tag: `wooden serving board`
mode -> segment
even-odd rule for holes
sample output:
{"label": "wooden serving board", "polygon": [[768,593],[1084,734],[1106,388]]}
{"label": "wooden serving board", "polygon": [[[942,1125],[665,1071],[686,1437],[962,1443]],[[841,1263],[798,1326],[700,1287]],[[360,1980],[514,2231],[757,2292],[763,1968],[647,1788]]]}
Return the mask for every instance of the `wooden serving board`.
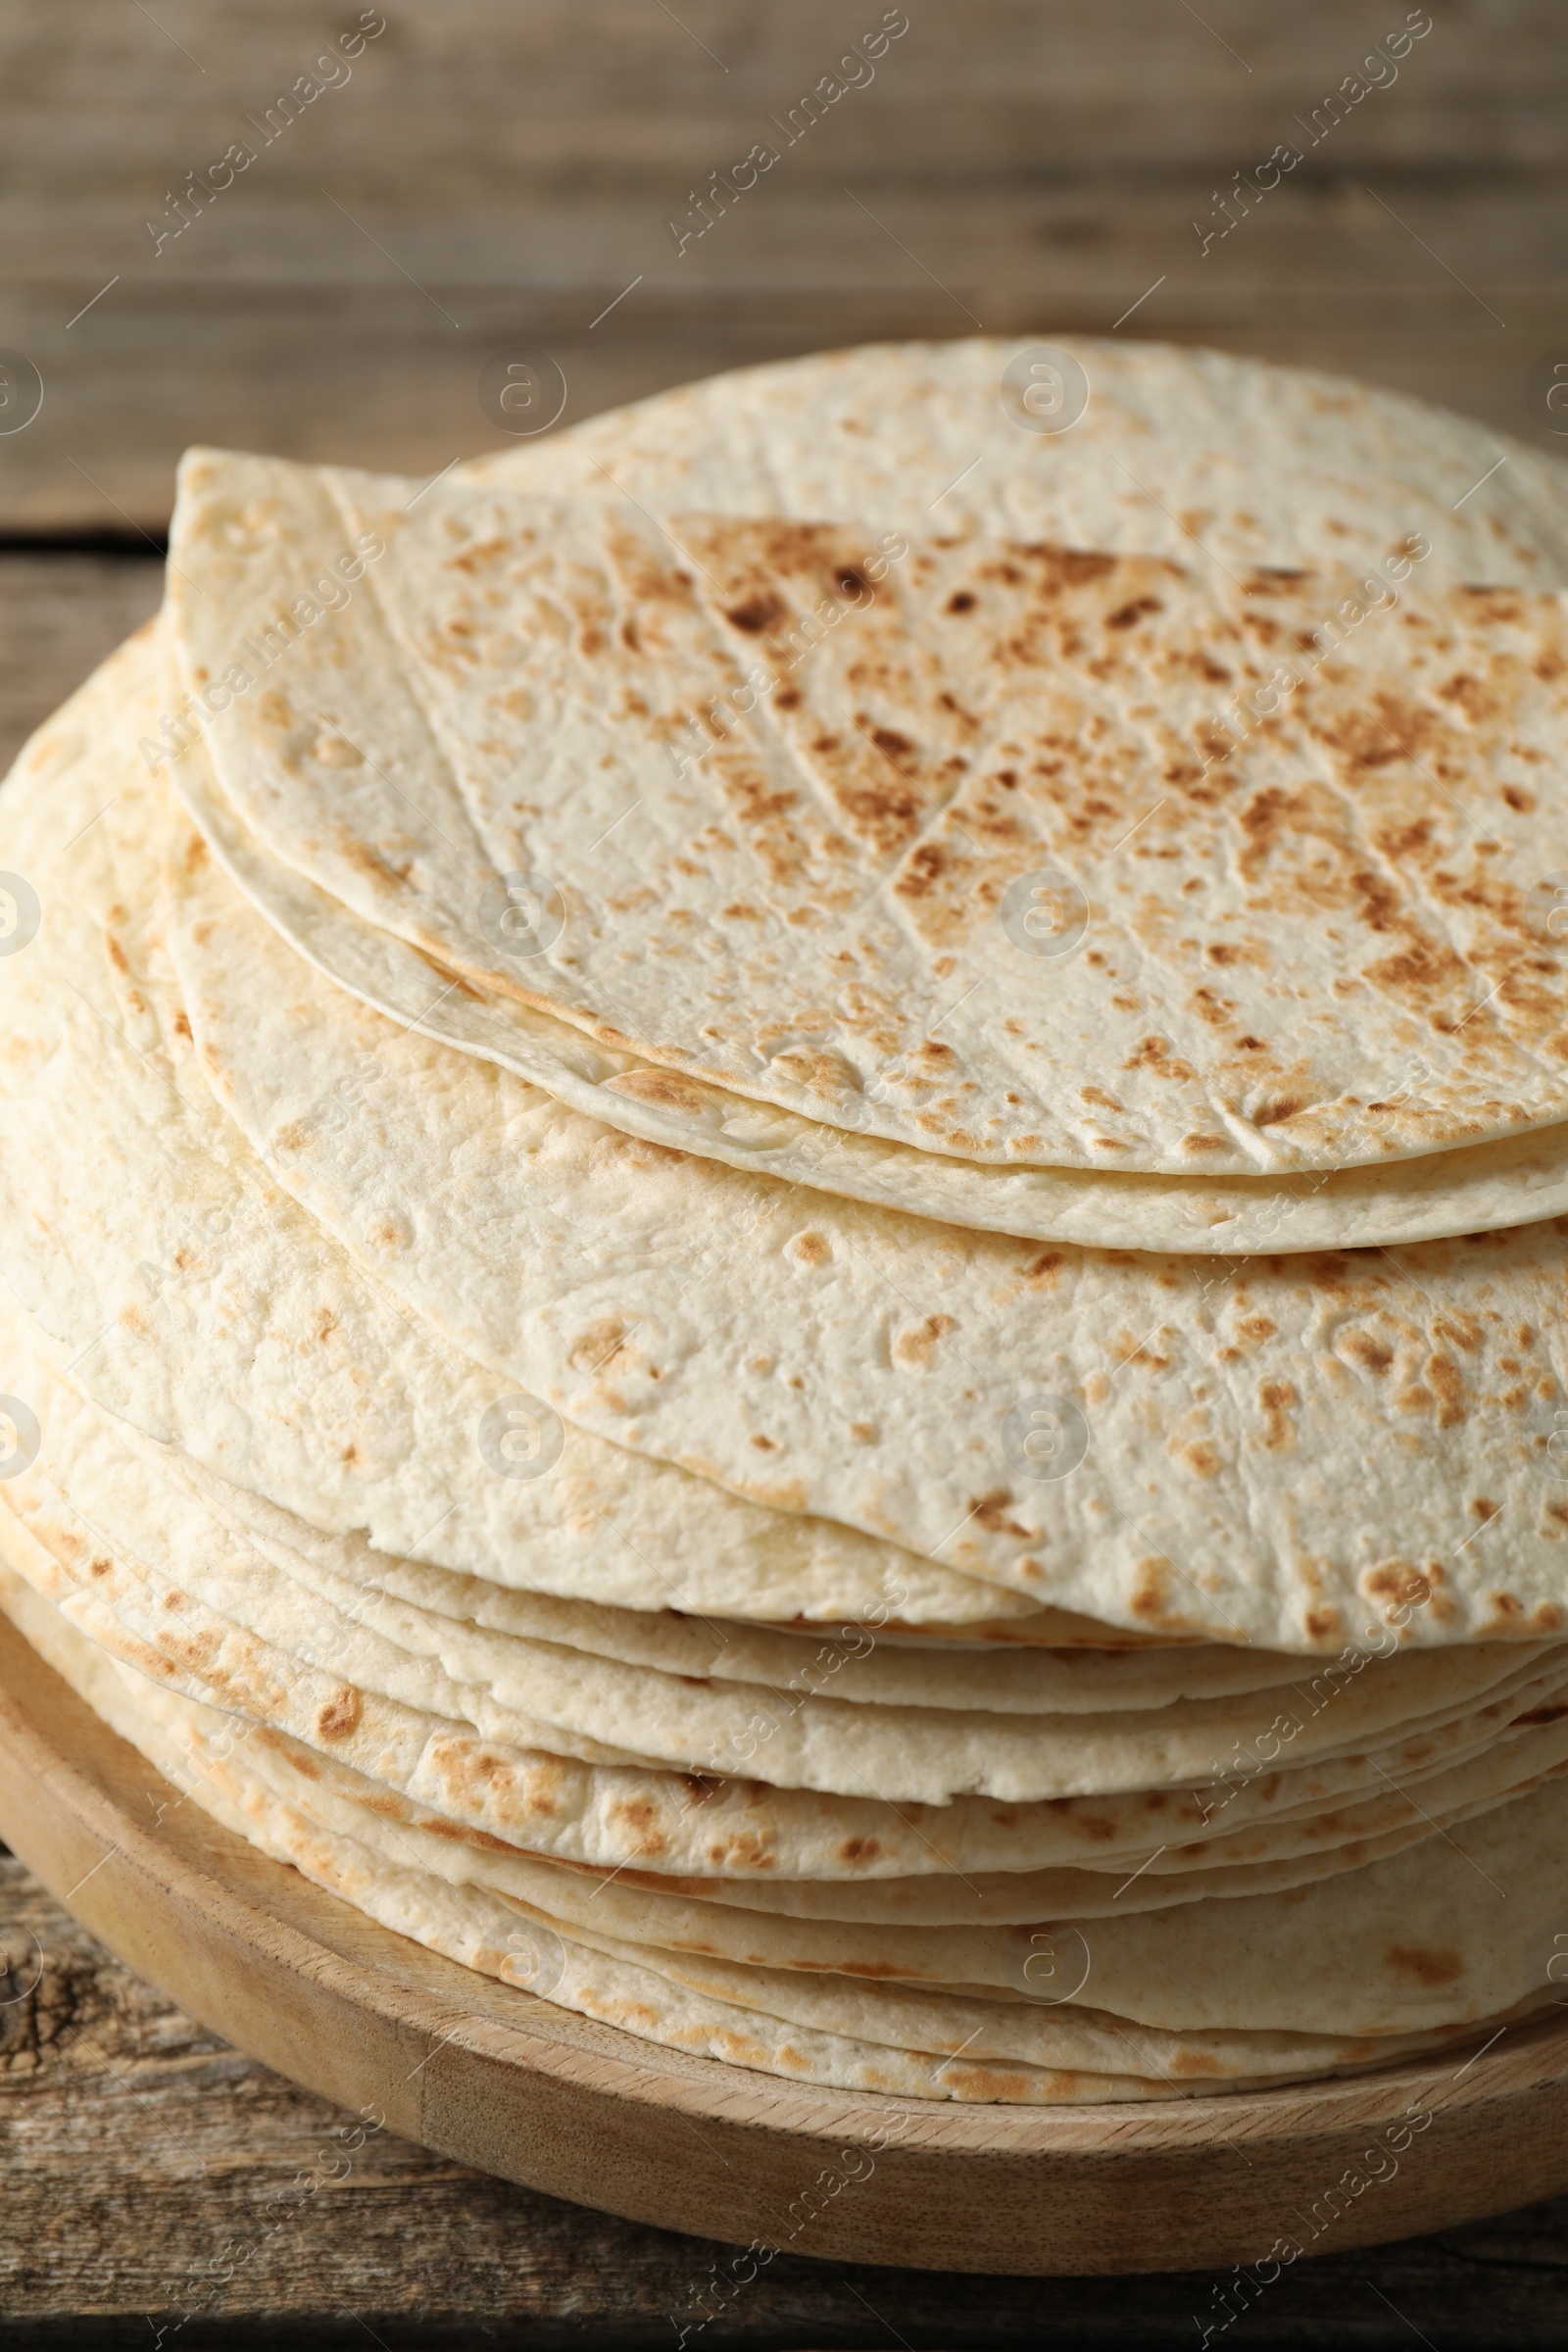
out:
{"label": "wooden serving board", "polygon": [[218,1827],[105,1726],[0,1618],[0,1836],[111,1951],[198,2019],[278,2072],[446,2155],[572,2201],[687,2232],[833,2260],[1017,2274],[1117,2273],[1262,2263],[1262,2279],[1291,2255],[1382,2242],[1517,2207],[1568,2187],[1568,2016],[1502,2035],[1491,2048],[1345,2082],[1158,2104],[1037,2110],[906,2101],[804,2087],[658,2048],[488,1980],[391,1934]]}

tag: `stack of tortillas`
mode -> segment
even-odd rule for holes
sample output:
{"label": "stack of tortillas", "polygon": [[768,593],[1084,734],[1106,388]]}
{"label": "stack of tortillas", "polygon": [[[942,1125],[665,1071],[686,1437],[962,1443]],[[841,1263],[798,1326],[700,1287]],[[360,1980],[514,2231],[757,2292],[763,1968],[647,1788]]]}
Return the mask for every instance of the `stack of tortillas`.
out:
{"label": "stack of tortillas", "polygon": [[[1,970],[5,1607],[62,1675],[197,1804],[404,1936],[643,2038],[803,2081],[934,2098],[1036,2102],[1155,2097],[1362,2069],[1539,2015],[1556,1997],[1568,1811],[1568,474],[1548,460],[1412,402],[1244,362],[1119,344],[1046,356],[977,343],[845,355],[722,378],[419,483],[202,450],[184,465],[164,609],[29,744],[0,803],[13,922]],[[1021,365],[1088,405],[1061,432],[1008,394]]]}

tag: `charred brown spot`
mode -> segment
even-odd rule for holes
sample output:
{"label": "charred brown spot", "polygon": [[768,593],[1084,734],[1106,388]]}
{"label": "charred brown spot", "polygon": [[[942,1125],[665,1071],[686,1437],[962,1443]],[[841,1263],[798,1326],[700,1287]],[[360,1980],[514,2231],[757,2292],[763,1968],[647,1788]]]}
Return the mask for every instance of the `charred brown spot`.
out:
{"label": "charred brown spot", "polygon": [[1004,1488],[992,1492],[973,1501],[969,1515],[986,1532],[1006,1534],[1023,1541],[1029,1541],[1029,1532],[1004,1515],[1012,1498],[1010,1491]]}
{"label": "charred brown spot", "polygon": [[915,746],[907,736],[893,728],[883,725],[878,725],[871,729],[871,739],[877,748],[896,764],[903,758],[914,753]]}
{"label": "charred brown spot", "polygon": [[357,1728],[361,1714],[361,1695],[352,1686],[344,1685],[318,1709],[315,1726],[318,1738],[329,1740],[345,1738]]}
{"label": "charred brown spot", "polygon": [[759,592],[727,611],[726,616],[733,626],[749,634],[759,634],[775,627],[786,617],[787,609],[775,592]]}
{"label": "charred brown spot", "polygon": [[1416,1946],[1391,1945],[1385,1955],[1390,1967],[1429,1986],[1445,1986],[1458,1982],[1466,1972],[1461,1952],[1450,1949],[1432,1950]]}
{"label": "charred brown spot", "polygon": [[894,1339],[891,1351],[895,1362],[905,1369],[923,1371],[928,1368],[938,1341],[955,1327],[954,1317],[938,1313],[925,1317],[921,1322],[899,1333]]}
{"label": "charred brown spot", "polygon": [[1427,1363],[1425,1377],[1438,1401],[1438,1421],[1440,1427],[1450,1427],[1462,1422],[1465,1416],[1462,1380],[1457,1368],[1449,1357],[1435,1353]]}
{"label": "charred brown spot", "polygon": [[1264,1380],[1259,1387],[1259,1401],[1265,1416],[1264,1445],[1271,1450],[1286,1449],[1295,1444],[1295,1434],[1287,1409],[1298,1403],[1298,1395],[1293,1384],[1285,1380]]}
{"label": "charred brown spot", "polygon": [[1432,1599],[1432,1587],[1427,1577],[1407,1561],[1387,1562],[1369,1573],[1364,1580],[1364,1590],[1372,1598],[1396,1603],[1423,1606]]}
{"label": "charred brown spot", "polygon": [[1129,602],[1107,616],[1106,627],[1120,631],[1134,627],[1144,616],[1163,610],[1162,600],[1146,594]]}

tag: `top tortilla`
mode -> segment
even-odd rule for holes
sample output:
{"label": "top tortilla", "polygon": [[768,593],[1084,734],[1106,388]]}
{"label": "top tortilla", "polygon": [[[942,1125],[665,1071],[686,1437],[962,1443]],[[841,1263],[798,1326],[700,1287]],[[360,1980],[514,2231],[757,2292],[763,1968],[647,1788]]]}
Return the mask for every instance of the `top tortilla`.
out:
{"label": "top tortilla", "polygon": [[[1568,696],[1568,617],[1556,594],[1415,590],[1410,554],[1392,549],[1371,581],[1330,566],[1298,577],[972,540],[956,547],[856,527],[651,517],[602,501],[533,502],[467,488],[408,500],[404,483],[193,453],[176,515],[170,602],[188,688],[220,687],[210,737],[221,784],[265,847],[374,926],[607,1042],[808,1119],[984,1163],[1194,1173],[1337,1168],[1446,1150],[1556,1121],[1568,1111],[1568,1002],[1542,892],[1568,857],[1545,788]],[[354,594],[325,613],[306,588],[341,549],[384,546]],[[1042,876],[1068,927],[1039,943],[1019,933]],[[505,920],[514,885],[549,910],[519,954]]]}

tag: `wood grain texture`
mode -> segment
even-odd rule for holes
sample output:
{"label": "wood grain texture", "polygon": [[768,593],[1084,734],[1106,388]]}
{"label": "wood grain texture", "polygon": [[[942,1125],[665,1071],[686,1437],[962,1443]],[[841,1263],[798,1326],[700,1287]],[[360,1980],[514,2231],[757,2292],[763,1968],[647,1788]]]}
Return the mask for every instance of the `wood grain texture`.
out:
{"label": "wood grain texture", "polygon": [[0,550],[0,775],[6,771],[27,734],[52,712],[113,648],[157,610],[162,595],[163,567],[159,558],[74,553],[24,554]]}
{"label": "wood grain texture", "polygon": [[[0,526],[51,529],[164,519],[177,451],[198,438],[430,472],[497,438],[474,395],[480,363],[508,343],[550,349],[568,377],[567,418],[723,366],[880,336],[1053,329],[1124,332],[1208,343],[1369,375],[1545,438],[1525,398],[1530,364],[1567,342],[1568,175],[1560,129],[1568,83],[1568,34],[1555,0],[1448,0],[1389,81],[1314,131],[1314,112],[1406,18],[1405,0],[1214,0],[1197,13],[1169,0],[972,0],[908,7],[909,29],[808,128],[799,106],[885,9],[820,0],[769,12],[747,0],[689,0],[673,14],[650,0],[425,0],[386,8],[387,29],[269,143],[265,111],[361,13],[290,0],[249,12],[226,0],[170,0],[151,17],[120,0],[74,0],[68,41],[25,0],[0,5],[0,146],[14,169],[0,203],[0,344],[30,353],[47,385],[37,421],[0,442]],[[1286,180],[1205,254],[1192,223],[1220,223],[1213,197],[1288,140],[1303,157]],[[696,224],[691,194],[763,140],[780,160],[682,249],[668,222]],[[238,139],[256,160],[156,250],[144,223],[177,220],[166,201]]]}

